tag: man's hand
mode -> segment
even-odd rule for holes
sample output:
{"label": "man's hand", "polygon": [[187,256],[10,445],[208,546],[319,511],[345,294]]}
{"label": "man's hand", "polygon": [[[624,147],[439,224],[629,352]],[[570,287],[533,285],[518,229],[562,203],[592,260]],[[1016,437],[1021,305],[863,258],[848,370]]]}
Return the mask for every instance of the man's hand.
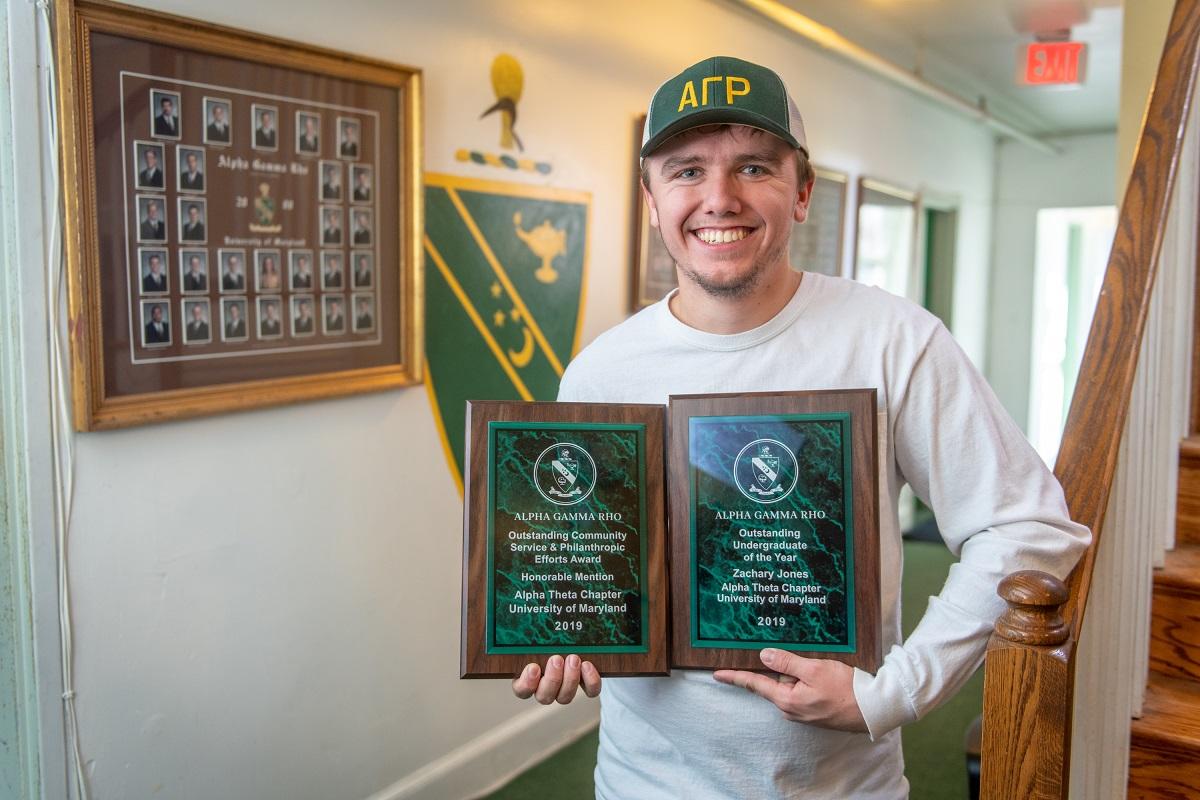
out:
{"label": "man's hand", "polygon": [[837,661],[805,658],[782,650],[768,648],[761,651],[760,657],[767,668],[780,674],[778,678],[747,671],[721,670],[714,672],[715,681],[739,686],[765,698],[775,704],[787,719],[850,732],[867,732],[867,727],[853,693],[853,667]]}
{"label": "man's hand", "polygon": [[544,676],[536,663],[527,664],[523,671],[512,682],[513,693],[519,698],[526,699],[532,696],[541,704],[548,705],[554,702],[566,704],[573,700],[581,683],[585,694],[593,698],[599,695],[601,690],[601,676],[592,662],[582,661],[576,654],[565,657],[554,655],[548,660]]}

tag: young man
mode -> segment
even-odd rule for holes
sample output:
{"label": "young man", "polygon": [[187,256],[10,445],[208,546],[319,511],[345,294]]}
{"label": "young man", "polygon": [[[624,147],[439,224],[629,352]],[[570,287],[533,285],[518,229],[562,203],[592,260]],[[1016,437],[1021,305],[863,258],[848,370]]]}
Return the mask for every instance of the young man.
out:
{"label": "young man", "polygon": [[218,144],[229,144],[231,139],[230,132],[226,117],[226,107],[223,103],[215,102],[211,105],[211,120],[207,126],[206,133],[206,141]]}
{"label": "young man", "polygon": [[200,169],[198,157],[195,151],[188,151],[185,156],[185,161],[184,168],[180,174],[180,183],[179,187],[181,190],[198,191],[204,191],[204,174]]}
{"label": "young man", "polygon": [[154,147],[145,147],[143,156],[144,166],[138,175],[138,188],[155,188],[160,189],[164,188],[164,175],[158,164],[158,154]]}
{"label": "young man", "polygon": [[[835,661],[806,659],[770,647],[759,654],[768,673],[677,671],[670,677],[605,680],[596,781],[597,798],[844,798],[892,800],[907,797],[898,729],[954,694],[979,666],[994,619],[1004,607],[994,590],[1005,574],[1032,567],[1065,577],[1090,539],[1087,530],[1069,521],[1060,488],[947,331],[934,317],[907,301],[851,281],[792,270],[787,258],[791,226],[807,217],[813,182],[802,121],[777,74],[732,57],[700,61],[661,86],[652,98],[641,154],[649,215],[678,266],[679,290],[598,338],[571,363],[562,380],[559,398],[565,401],[666,403],[670,394],[874,387],[878,390],[881,516],[881,583],[885,660],[874,676]],[[945,543],[961,558],[915,631],[900,643],[899,603],[902,550],[896,503],[905,482],[934,508]],[[573,655],[551,657],[544,674],[531,664],[512,683],[517,696],[570,703],[580,685],[589,696],[600,694],[601,678],[594,666]]]}

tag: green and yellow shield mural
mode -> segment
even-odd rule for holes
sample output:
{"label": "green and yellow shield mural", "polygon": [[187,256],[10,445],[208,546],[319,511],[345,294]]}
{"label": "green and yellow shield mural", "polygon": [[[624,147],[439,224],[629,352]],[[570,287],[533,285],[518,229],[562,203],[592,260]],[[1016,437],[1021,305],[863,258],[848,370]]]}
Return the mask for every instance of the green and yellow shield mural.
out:
{"label": "green and yellow shield mural", "polygon": [[425,175],[425,251],[427,387],[452,472],[461,490],[466,400],[555,400],[563,371],[577,347],[582,313],[590,203],[588,193],[432,174]]}

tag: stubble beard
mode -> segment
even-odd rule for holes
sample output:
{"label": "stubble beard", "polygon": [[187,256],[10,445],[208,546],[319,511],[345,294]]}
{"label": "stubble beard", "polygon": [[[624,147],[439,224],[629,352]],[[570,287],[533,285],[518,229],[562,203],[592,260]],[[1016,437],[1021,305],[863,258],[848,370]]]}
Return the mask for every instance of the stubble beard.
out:
{"label": "stubble beard", "polygon": [[786,242],[755,260],[747,273],[735,276],[727,281],[718,281],[697,271],[685,260],[680,258],[667,246],[668,251],[672,256],[678,270],[691,282],[711,297],[722,299],[738,299],[751,294],[759,285],[772,266],[786,254]]}

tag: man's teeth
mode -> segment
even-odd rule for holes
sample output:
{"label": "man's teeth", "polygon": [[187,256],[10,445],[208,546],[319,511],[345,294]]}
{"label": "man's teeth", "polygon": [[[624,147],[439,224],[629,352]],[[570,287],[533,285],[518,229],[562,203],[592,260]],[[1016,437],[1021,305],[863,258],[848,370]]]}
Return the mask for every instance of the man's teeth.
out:
{"label": "man's teeth", "polygon": [[750,230],[746,228],[733,228],[731,229],[700,229],[696,231],[696,235],[704,242],[710,244],[726,243],[740,240],[746,237]]}

